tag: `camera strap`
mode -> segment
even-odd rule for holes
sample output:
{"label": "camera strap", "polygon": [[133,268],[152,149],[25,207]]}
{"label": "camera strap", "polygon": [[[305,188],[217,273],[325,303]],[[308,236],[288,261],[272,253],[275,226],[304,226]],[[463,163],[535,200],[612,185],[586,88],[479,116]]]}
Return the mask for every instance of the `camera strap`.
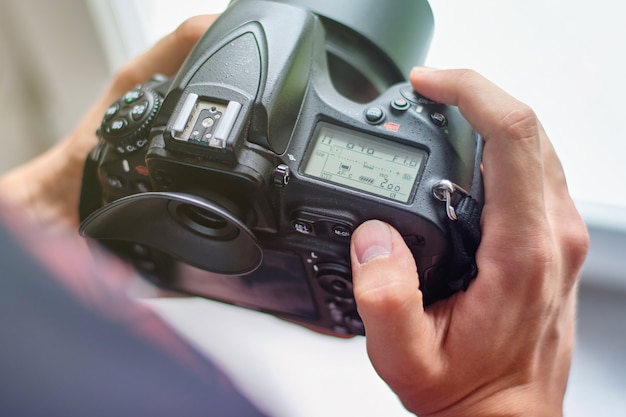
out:
{"label": "camera strap", "polygon": [[448,227],[451,238],[452,248],[452,255],[451,260],[448,266],[447,280],[447,284],[450,290],[455,291],[466,290],[472,280],[476,277],[478,270],[475,258],[478,247],[480,243],[481,237],[480,221],[481,217],[481,208],[479,204],[475,199],[468,195],[463,195],[454,208],[456,219],[452,219],[448,218]]}
{"label": "camera strap", "polygon": [[467,289],[471,281],[477,276],[478,270],[475,258],[477,250],[481,240],[481,231],[480,224],[482,208],[478,201],[462,188],[448,180],[442,180],[434,187],[433,193],[437,199],[446,203],[446,209],[448,230],[451,240],[452,253],[445,272],[447,290],[454,292]]}

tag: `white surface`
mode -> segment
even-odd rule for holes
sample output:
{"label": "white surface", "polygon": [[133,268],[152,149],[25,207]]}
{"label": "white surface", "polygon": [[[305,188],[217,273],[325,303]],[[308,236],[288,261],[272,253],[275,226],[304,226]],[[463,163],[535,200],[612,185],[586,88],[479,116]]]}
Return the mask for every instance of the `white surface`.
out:
{"label": "white surface", "polygon": [[0,125],[2,129],[2,153],[0,157],[0,172],[27,160],[53,144],[71,131],[88,107],[101,91],[110,74],[88,12],[82,0],[57,0],[53,2],[36,0],[0,1]]}
{"label": "white surface", "polygon": [[[318,334],[267,315],[196,298],[183,299],[156,299],[145,302],[190,341],[222,367],[249,398],[274,417],[405,417],[413,415],[405,410],[396,397],[374,372],[366,355],[365,338],[339,339]],[[626,415],[626,373],[624,369],[624,353],[626,349],[626,322],[620,318],[626,316],[625,294],[584,286],[580,296],[579,331],[565,405],[565,417],[613,417]]]}
{"label": "white surface", "polygon": [[375,416],[398,417],[414,415],[405,410],[397,398],[379,378],[371,366],[366,354],[364,337],[341,339],[318,334],[293,324],[282,321],[271,316],[202,299],[192,298],[188,299],[159,299],[146,301],[155,310],[201,350],[223,367],[248,397],[274,417],[306,417]]}

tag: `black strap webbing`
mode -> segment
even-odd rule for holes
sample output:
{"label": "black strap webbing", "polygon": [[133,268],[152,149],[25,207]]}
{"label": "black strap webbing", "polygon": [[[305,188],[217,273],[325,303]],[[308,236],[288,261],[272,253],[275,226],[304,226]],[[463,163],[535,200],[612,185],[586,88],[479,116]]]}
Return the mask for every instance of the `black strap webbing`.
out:
{"label": "black strap webbing", "polygon": [[463,196],[455,208],[457,220],[449,220],[448,223],[452,246],[452,256],[447,275],[448,279],[447,284],[449,289],[453,291],[466,290],[472,280],[476,277],[478,270],[475,258],[478,247],[480,243],[481,237],[480,221],[481,217],[481,208],[478,202],[470,196]]}

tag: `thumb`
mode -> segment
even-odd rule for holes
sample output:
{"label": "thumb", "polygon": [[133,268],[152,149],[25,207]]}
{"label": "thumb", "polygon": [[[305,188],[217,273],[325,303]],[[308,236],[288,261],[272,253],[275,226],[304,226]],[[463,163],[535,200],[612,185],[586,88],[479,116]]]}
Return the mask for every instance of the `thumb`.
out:
{"label": "thumb", "polygon": [[369,355],[374,365],[385,379],[384,368],[397,373],[402,367],[392,361],[400,361],[408,357],[414,357],[424,335],[428,334],[417,271],[414,259],[400,234],[391,226],[380,221],[373,220],[364,223],[354,232],[351,243],[351,255],[354,291],[358,310],[365,326]]}

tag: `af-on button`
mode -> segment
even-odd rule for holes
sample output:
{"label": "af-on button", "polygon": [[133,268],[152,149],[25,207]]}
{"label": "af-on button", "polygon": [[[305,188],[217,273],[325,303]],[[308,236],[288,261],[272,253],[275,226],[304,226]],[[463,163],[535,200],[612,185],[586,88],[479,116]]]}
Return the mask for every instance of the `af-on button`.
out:
{"label": "af-on button", "polygon": [[352,234],[352,231],[350,227],[345,225],[339,224],[335,224],[332,230],[334,235],[341,238],[350,238]]}

